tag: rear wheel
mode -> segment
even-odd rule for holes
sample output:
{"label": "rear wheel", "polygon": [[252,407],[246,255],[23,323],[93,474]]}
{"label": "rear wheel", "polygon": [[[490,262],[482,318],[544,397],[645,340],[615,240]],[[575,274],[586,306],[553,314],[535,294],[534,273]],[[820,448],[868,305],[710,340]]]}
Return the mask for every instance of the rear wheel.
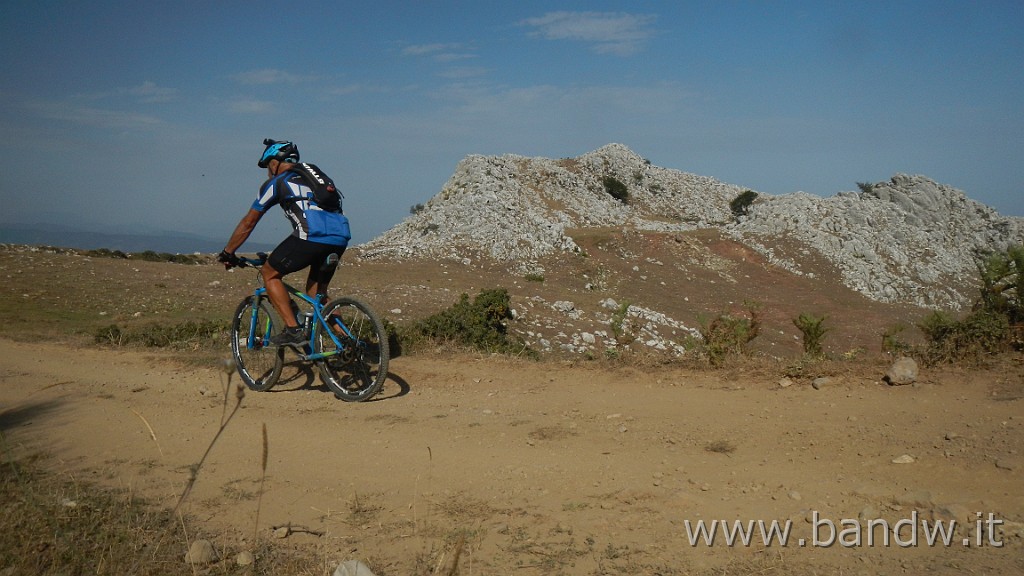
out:
{"label": "rear wheel", "polygon": [[283,365],[283,348],[270,345],[270,338],[280,330],[265,301],[249,296],[239,304],[232,321],[231,335],[232,339],[232,351],[237,370],[247,387],[255,391],[267,391],[276,384],[281,373]]}
{"label": "rear wheel", "polygon": [[[318,362],[322,381],[341,399],[350,402],[365,401],[379,392],[387,377],[389,354],[388,336],[381,321],[373,310],[362,301],[349,297],[342,297],[326,304],[322,311],[326,324],[317,323],[314,341],[319,353],[338,352]],[[342,345],[338,346],[325,330],[329,329]]]}

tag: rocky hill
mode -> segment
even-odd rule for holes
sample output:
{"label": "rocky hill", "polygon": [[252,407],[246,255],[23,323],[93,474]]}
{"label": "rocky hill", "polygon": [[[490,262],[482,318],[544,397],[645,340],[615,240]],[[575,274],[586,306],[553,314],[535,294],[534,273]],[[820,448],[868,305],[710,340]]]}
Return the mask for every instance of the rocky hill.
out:
{"label": "rocky hill", "polygon": [[592,229],[678,233],[713,228],[761,253],[768,261],[797,275],[817,273],[806,265],[808,255],[829,262],[840,274],[845,285],[876,301],[958,309],[969,303],[978,254],[1024,242],[1024,218],[1002,217],[991,208],[970,199],[961,191],[920,176],[898,174],[867,189],[824,198],[800,192],[775,196],[760,193],[744,215],[735,216],[729,204],[746,189],[710,178],[655,166],[621,144],[610,144],[579,157],[564,159],[530,158],[515,155],[466,157],[440,192],[413,215],[361,248],[364,258],[490,259],[525,273],[539,266],[540,259],[581,250],[573,236]]}

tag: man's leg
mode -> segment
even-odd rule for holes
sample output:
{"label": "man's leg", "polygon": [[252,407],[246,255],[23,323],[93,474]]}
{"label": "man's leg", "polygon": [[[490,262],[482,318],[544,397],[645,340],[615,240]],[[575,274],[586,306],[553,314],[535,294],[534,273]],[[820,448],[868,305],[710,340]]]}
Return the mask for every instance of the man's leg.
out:
{"label": "man's leg", "polygon": [[305,287],[306,294],[312,297],[322,293],[326,296],[326,288],[325,286],[321,292],[321,284],[319,280],[319,276],[316,266],[310,266]]}
{"label": "man's leg", "polygon": [[263,265],[262,271],[268,296],[272,304],[279,315],[284,321],[287,327],[291,328],[298,327],[298,322],[291,307],[290,300],[282,279],[283,275],[271,266],[268,262]]}
{"label": "man's leg", "polygon": [[[326,303],[328,298],[328,288],[332,278],[339,263],[340,258],[344,252],[346,247],[342,246],[334,246],[325,251],[322,259],[318,262],[310,266],[307,278],[306,287],[306,293],[311,297],[315,297],[319,295],[321,298],[321,303]],[[335,254],[338,258],[334,260],[333,264],[328,264],[327,260],[330,254]]]}

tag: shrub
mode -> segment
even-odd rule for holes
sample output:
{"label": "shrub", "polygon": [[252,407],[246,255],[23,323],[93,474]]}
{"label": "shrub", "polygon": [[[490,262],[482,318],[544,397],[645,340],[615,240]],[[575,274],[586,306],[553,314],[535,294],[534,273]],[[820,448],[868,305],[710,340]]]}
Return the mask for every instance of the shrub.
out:
{"label": "shrub", "polygon": [[978,362],[985,356],[997,353],[1005,349],[1009,336],[1009,322],[1005,315],[983,310],[976,310],[962,320],[957,320],[948,314],[940,311],[933,312],[918,325],[924,334],[927,342],[924,352],[925,360],[932,363],[965,361]]}
{"label": "shrub", "polygon": [[529,351],[524,342],[509,335],[507,331],[506,322],[512,318],[509,292],[503,288],[482,290],[471,302],[468,295],[463,292],[459,301],[446,310],[415,323],[406,335],[414,339],[425,338],[437,341],[458,343],[485,352],[520,354]]}
{"label": "shrub", "polygon": [[226,322],[188,320],[173,325],[163,324],[155,324],[129,329],[113,324],[99,328],[92,334],[96,343],[119,346],[126,345],[141,345],[147,347],[169,348],[195,348],[214,340],[222,341],[229,328]]}
{"label": "shrub", "polygon": [[525,281],[543,283],[545,279],[544,275],[539,273],[527,273],[524,277]]}
{"label": "shrub", "polygon": [[907,327],[902,324],[897,324],[884,330],[882,334],[882,342],[881,346],[882,352],[895,356],[900,356],[908,354],[913,349],[910,345],[899,338],[899,334]]}
{"label": "shrub", "polygon": [[872,193],[874,186],[874,184],[866,182],[857,182],[856,184],[859,189],[862,193]]}
{"label": "shrub", "polygon": [[802,313],[796,318],[792,320],[794,324],[801,332],[803,336],[803,352],[809,356],[817,357],[822,356],[822,342],[824,335],[830,330],[822,325],[825,319],[825,316],[819,317],[804,313]]}
{"label": "shrub", "polygon": [[730,203],[730,208],[734,216],[738,217],[747,214],[749,208],[759,194],[751,190],[746,190],[735,198]]}
{"label": "shrub", "polygon": [[178,254],[172,254],[164,252],[157,252],[150,250],[132,254],[127,257],[133,259],[154,262],[167,262],[185,264],[202,264],[206,263],[206,259],[201,256]]}
{"label": "shrub", "polygon": [[992,253],[977,263],[981,285],[979,296],[972,310],[965,318],[958,320],[946,313],[939,311],[933,312],[918,325],[924,334],[927,342],[923,354],[925,361],[934,362],[980,361],[983,357],[1006,350],[1010,345],[1021,346],[1020,336],[1024,323],[1024,306],[1020,297],[1024,289],[1024,246],[1014,246],[1001,253]]}
{"label": "shrub", "polygon": [[125,259],[129,256],[120,250],[112,250],[105,248],[86,250],[83,255],[91,257],[99,257],[108,258]]}
{"label": "shrub", "polygon": [[636,340],[636,330],[627,325],[628,311],[630,306],[630,302],[623,302],[612,315],[610,322],[610,327],[618,344],[627,345]]}
{"label": "shrub", "polygon": [[701,321],[701,335],[703,339],[703,349],[710,363],[714,366],[721,366],[728,356],[742,355],[746,349],[746,345],[758,335],[760,327],[760,314],[756,305],[748,303],[748,310],[746,315],[736,315],[724,313],[709,322]]}
{"label": "shrub", "polygon": [[[1001,253],[992,253],[978,260],[977,265],[981,287],[979,295],[970,313],[959,321],[947,312],[935,311],[923,319],[918,325],[925,337],[926,343],[916,354],[926,362],[967,362],[976,363],[986,356],[993,355],[1012,347],[1024,347],[1024,307],[1020,296],[1024,290],[1024,276],[1020,272],[1024,266],[1024,246],[1014,246]],[[886,344],[883,334],[883,349]]]}
{"label": "shrub", "polygon": [[1006,316],[1010,324],[1024,324],[1024,303],[1021,298],[1024,294],[1024,274],[1019,273],[1024,269],[1024,246],[1010,247],[1005,253],[991,254],[978,264],[979,274],[981,281],[981,294],[976,307],[988,311]]}
{"label": "shrub", "polygon": [[627,204],[629,195],[627,186],[622,182],[613,176],[605,176],[602,181],[607,193],[624,204]]}

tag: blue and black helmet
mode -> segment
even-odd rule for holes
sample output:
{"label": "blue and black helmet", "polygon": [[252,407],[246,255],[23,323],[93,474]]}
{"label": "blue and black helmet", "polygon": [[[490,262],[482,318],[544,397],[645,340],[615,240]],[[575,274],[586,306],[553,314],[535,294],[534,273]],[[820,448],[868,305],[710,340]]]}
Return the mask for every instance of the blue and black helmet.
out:
{"label": "blue and black helmet", "polygon": [[259,168],[266,168],[270,160],[277,160],[283,162],[298,162],[300,158],[298,150],[294,143],[287,141],[278,141],[270,139],[264,139],[263,143],[266,147],[258,163]]}

